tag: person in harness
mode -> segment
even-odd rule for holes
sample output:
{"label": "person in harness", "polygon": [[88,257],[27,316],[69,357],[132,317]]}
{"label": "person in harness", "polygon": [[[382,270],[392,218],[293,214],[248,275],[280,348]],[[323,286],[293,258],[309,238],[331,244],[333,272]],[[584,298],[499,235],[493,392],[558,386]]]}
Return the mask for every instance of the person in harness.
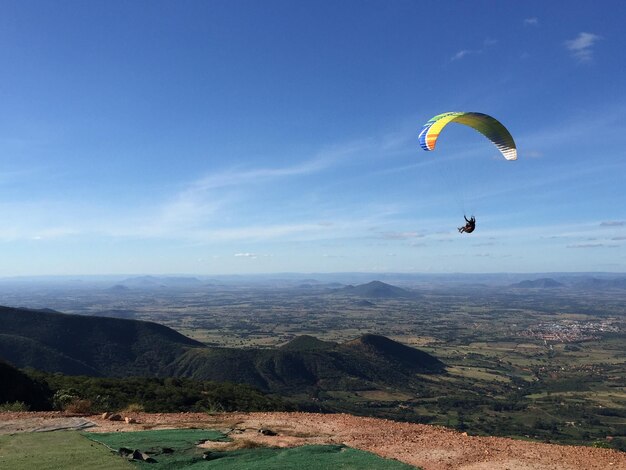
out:
{"label": "person in harness", "polygon": [[468,220],[466,216],[464,216],[464,218],[466,222],[465,226],[461,227],[458,228],[459,233],[471,233],[475,230],[476,222],[475,217],[473,216]]}

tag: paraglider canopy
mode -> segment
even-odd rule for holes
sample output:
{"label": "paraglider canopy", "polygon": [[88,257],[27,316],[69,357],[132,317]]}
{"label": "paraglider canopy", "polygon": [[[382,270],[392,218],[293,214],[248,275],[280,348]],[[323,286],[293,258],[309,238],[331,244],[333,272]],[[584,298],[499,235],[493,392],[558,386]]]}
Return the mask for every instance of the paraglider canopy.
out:
{"label": "paraglider canopy", "polygon": [[419,135],[419,141],[422,148],[427,151],[434,150],[439,135],[445,126],[450,123],[454,122],[468,126],[478,131],[488,138],[499,150],[506,160],[517,160],[517,154],[516,145],[510,133],[499,121],[492,117],[485,114],[474,112],[448,112],[433,117],[424,125]]}

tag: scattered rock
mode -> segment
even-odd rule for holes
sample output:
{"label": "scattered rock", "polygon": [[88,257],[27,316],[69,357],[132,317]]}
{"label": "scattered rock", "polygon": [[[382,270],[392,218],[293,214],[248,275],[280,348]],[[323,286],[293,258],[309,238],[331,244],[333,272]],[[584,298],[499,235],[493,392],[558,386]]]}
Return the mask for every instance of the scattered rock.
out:
{"label": "scattered rock", "polygon": [[127,457],[131,455],[134,451],[132,449],[121,447],[123,448],[119,448],[117,453],[121,456],[123,457]]}
{"label": "scattered rock", "polygon": [[135,424],[137,423],[136,419],[135,419],[131,417],[125,417],[124,419],[127,424]]}
{"label": "scattered rock", "polygon": [[122,416],[119,414],[111,414],[107,419],[111,421],[122,421]]}
{"label": "scattered rock", "polygon": [[138,450],[134,450],[130,458],[133,460],[143,461],[149,463],[156,463],[157,461],[146,453],[144,453]]}
{"label": "scattered rock", "polygon": [[106,412],[101,415],[101,418],[107,420],[105,419],[109,419],[109,417],[113,414],[109,412]]}
{"label": "scattered rock", "polygon": [[258,432],[264,435],[269,436],[276,436],[277,434],[277,433],[269,429],[265,428],[261,428]]}

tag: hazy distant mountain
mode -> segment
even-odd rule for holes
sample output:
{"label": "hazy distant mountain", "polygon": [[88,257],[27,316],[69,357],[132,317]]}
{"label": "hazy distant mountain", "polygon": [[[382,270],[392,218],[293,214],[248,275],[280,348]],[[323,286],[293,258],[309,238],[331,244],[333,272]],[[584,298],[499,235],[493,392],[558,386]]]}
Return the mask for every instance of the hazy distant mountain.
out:
{"label": "hazy distant mountain", "polygon": [[585,289],[626,289],[626,278],[609,279],[605,279],[595,278],[592,277],[579,280],[573,284],[575,287]]}
{"label": "hazy distant mountain", "polygon": [[127,292],[131,290],[128,286],[120,284],[117,284],[107,289],[107,291],[112,292],[119,292],[117,293]]}
{"label": "hazy distant mountain", "polygon": [[153,276],[147,275],[149,276],[142,276],[129,278],[122,281],[119,284],[126,287],[144,288],[167,287],[183,287],[198,286],[204,283],[195,277],[181,277]]}
{"label": "hazy distant mountain", "polygon": [[525,280],[515,284],[511,284],[510,287],[517,288],[552,288],[563,287],[563,284],[551,278],[542,278],[534,280]]}
{"label": "hazy distant mountain", "polygon": [[373,281],[368,283],[355,286],[350,285],[335,291],[337,293],[352,295],[367,298],[407,298],[416,296],[417,295],[407,290],[378,281]]}

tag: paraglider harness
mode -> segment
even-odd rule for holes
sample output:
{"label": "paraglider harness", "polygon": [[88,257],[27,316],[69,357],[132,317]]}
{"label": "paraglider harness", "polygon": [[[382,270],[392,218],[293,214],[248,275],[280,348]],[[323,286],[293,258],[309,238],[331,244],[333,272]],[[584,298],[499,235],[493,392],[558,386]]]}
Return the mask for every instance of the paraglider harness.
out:
{"label": "paraglider harness", "polygon": [[466,225],[458,228],[459,233],[472,233],[475,229],[476,221],[474,216],[473,216],[468,220],[466,216],[464,214],[464,218],[466,222]]}

